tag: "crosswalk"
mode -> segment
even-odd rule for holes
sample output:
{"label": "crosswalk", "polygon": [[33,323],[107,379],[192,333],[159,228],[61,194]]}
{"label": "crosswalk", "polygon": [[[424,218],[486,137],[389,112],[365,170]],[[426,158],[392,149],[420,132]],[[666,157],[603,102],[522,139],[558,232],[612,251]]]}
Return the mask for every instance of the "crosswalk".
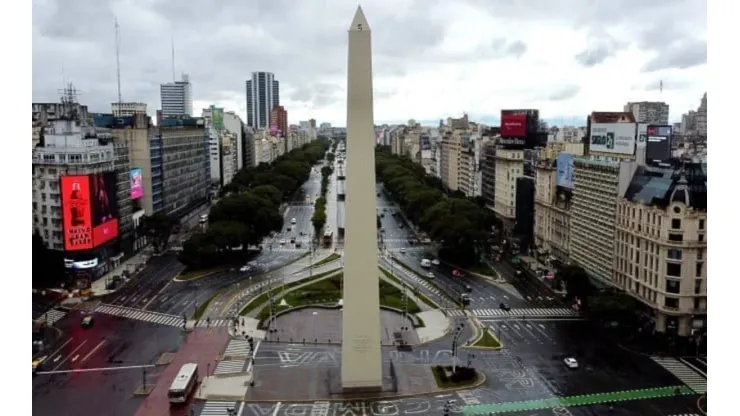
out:
{"label": "crosswalk", "polygon": [[326,401],[318,401],[313,403],[311,410],[310,416],[327,416],[331,410],[331,406],[330,402]]}
{"label": "crosswalk", "polygon": [[177,327],[183,325],[183,317],[181,316],[160,313],[141,310],[139,309],[107,304],[100,304],[95,310],[95,312],[131,319],[154,323],[162,325]]}
{"label": "crosswalk", "polygon": [[674,358],[666,357],[651,357],[651,359],[671,373],[687,386],[696,392],[702,394],[707,392],[707,380],[706,378],[690,368],[682,362]]}
{"label": "crosswalk", "polygon": [[251,354],[251,349],[249,345],[248,341],[240,339],[232,339],[228,344],[225,351],[223,355],[233,357],[233,356],[244,357],[249,357]]}
{"label": "crosswalk", "polygon": [[223,355],[224,359],[218,363],[214,371],[214,375],[240,373],[244,371],[251,356],[251,349],[248,341],[240,339],[233,339],[229,341]]}
{"label": "crosswalk", "polygon": [[[393,272],[398,272],[402,273],[417,284],[424,287],[432,293],[436,295],[441,297],[443,296],[440,290],[432,284],[426,280],[422,278],[417,274],[409,270],[397,263],[398,262],[393,261],[392,263],[394,267]],[[383,257],[388,261],[392,261],[391,259],[386,256]]]}
{"label": "crosswalk", "polygon": [[[561,317],[571,317],[578,316],[577,312],[568,308],[519,308],[511,309],[507,311],[499,309],[492,308],[490,309],[473,309],[469,312],[478,317]],[[458,309],[448,310],[448,316],[465,316],[464,312]]]}
{"label": "crosswalk", "polygon": [[[204,406],[200,413],[200,416],[229,416],[238,412],[238,402],[234,401],[206,401]],[[229,413],[229,409],[231,409],[235,412]]]}
{"label": "crosswalk", "polygon": [[681,414],[672,414],[667,416],[701,416],[700,414],[696,413],[683,413]]}
{"label": "crosswalk", "polygon": [[230,360],[225,360],[219,361],[216,367],[213,372],[214,375],[230,374],[235,373],[239,373],[243,372],[246,365],[246,361],[242,359],[232,359]]}
{"label": "crosswalk", "polygon": [[59,310],[54,308],[48,311],[35,320],[37,322],[41,323],[45,323],[48,325],[52,325],[67,315],[67,312]]}

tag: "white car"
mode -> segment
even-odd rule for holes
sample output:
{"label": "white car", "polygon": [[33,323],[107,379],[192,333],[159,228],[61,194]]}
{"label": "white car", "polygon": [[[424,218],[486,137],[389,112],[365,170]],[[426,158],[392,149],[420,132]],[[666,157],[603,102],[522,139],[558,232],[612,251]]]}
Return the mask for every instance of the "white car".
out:
{"label": "white car", "polygon": [[432,279],[434,278],[434,273],[432,272],[428,272],[427,274],[427,278]]}
{"label": "white car", "polygon": [[565,365],[569,368],[573,369],[577,369],[579,366],[579,365],[576,359],[572,357],[568,357],[563,360]]}
{"label": "white car", "polygon": [[401,252],[399,253],[403,253],[402,254],[406,252],[406,249],[405,248],[401,248],[399,251]]}
{"label": "white car", "polygon": [[286,244],[286,240],[285,239],[281,239],[280,241],[279,239],[279,243],[280,245],[284,245]]}
{"label": "white car", "polygon": [[242,272],[247,272],[252,268],[248,265],[244,265],[246,266],[243,266],[239,269],[241,273]]}
{"label": "white car", "polygon": [[440,265],[440,261],[437,259],[433,259],[431,262],[433,265],[438,266]]}

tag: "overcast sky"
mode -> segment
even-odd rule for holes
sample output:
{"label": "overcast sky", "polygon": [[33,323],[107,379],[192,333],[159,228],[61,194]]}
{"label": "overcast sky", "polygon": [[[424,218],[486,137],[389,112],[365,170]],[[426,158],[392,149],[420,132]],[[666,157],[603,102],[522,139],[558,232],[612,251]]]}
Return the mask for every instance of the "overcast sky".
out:
{"label": "overcast sky", "polygon": [[[678,122],[682,113],[697,107],[706,87],[706,55],[707,23],[706,0],[365,0],[362,5],[372,30],[376,124],[414,119],[427,122],[468,113],[473,120],[495,123],[502,108],[538,108],[542,117],[555,124],[581,124],[589,111],[621,111],[626,101],[661,100],[671,105],[671,119]],[[347,31],[358,3],[344,0],[33,0],[33,101],[57,101],[65,78],[81,91],[79,101],[98,112],[108,112],[117,95],[114,20],[118,17],[121,37],[121,85],[123,101],[146,101],[151,115],[160,107],[159,84],[172,81],[171,36],[175,39],[175,68],[177,75],[188,73],[193,84],[195,116],[212,103],[237,112],[246,122],[245,83],[252,71],[272,71],[281,84],[281,103],[287,109],[290,124],[311,118],[336,125],[345,125]]]}

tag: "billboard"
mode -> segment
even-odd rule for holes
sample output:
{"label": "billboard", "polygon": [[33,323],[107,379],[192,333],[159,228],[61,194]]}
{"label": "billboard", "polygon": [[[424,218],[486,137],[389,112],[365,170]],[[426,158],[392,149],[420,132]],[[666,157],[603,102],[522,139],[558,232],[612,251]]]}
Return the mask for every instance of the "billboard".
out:
{"label": "billboard", "polygon": [[212,124],[215,129],[220,130],[224,130],[224,121],[223,117],[224,109],[212,106],[211,105]]}
{"label": "billboard", "polygon": [[90,202],[90,194],[89,177],[86,175],[76,175],[74,176],[62,176],[60,179],[60,185],[62,204],[63,234],[65,251],[87,250],[93,248],[93,239],[92,224]]}
{"label": "billboard", "polygon": [[143,192],[142,169],[140,168],[135,168],[130,171],[130,178],[131,198],[132,200],[139,199],[143,196],[144,190]]}
{"label": "billboard", "polygon": [[646,157],[645,155],[646,162],[667,162],[671,157],[672,135],[672,126],[668,125],[648,125],[647,130]]}
{"label": "billboard", "polygon": [[557,166],[556,185],[559,186],[570,189],[574,189],[574,155],[569,153],[560,153],[557,157]]}
{"label": "billboard", "polygon": [[65,251],[73,251],[88,250],[118,237],[118,218],[116,194],[116,172],[107,172],[88,175],[61,176],[60,181],[60,186],[62,198],[62,204]]}
{"label": "billboard", "polygon": [[636,148],[638,149],[642,149],[646,147],[647,137],[647,132],[648,124],[646,123],[638,123],[637,128],[637,139]]}
{"label": "billboard", "polygon": [[502,110],[501,117],[501,137],[525,137],[527,133],[527,113],[516,113],[504,112],[507,110]]}
{"label": "billboard", "polygon": [[595,152],[630,155],[635,154],[636,134],[636,123],[612,123],[604,124],[592,123],[590,134],[590,151]]}

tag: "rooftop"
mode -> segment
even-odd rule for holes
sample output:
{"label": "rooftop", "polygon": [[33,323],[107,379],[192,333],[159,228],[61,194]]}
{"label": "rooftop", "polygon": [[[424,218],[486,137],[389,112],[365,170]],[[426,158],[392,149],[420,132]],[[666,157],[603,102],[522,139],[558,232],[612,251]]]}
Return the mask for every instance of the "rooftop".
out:
{"label": "rooftop", "polygon": [[668,167],[656,167],[640,166],[635,173],[625,194],[625,199],[635,202],[665,208],[672,202],[682,202],[693,209],[702,210],[707,210],[707,188],[706,184],[707,178],[706,171],[700,163],[683,163],[685,164]]}

